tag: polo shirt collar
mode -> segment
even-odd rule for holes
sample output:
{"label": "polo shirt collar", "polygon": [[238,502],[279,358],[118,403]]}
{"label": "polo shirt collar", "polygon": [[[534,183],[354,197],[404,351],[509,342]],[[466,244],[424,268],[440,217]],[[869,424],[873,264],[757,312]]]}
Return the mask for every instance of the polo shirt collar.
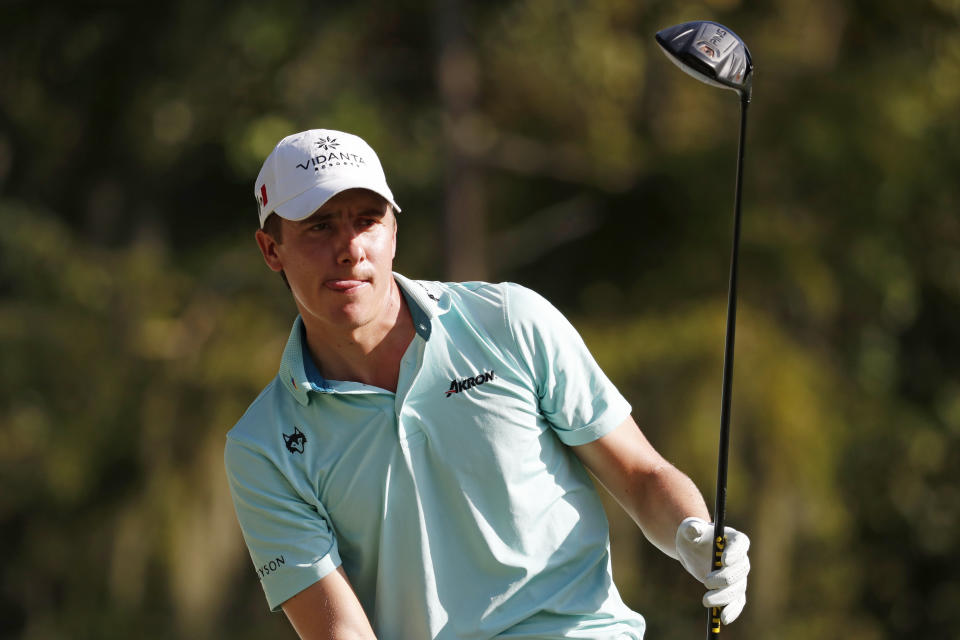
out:
{"label": "polo shirt collar", "polygon": [[[323,378],[308,351],[302,318],[298,315],[295,320],[282,356],[278,377],[281,383],[295,398],[300,404],[306,406],[309,402],[309,392],[334,393],[360,392],[366,386],[359,383],[329,381]],[[449,298],[436,283],[411,280],[394,271],[394,277],[408,305],[417,335],[425,340],[429,339],[432,332],[432,319],[447,312],[451,306]]]}
{"label": "polo shirt collar", "polygon": [[450,308],[450,299],[437,283],[427,281],[411,280],[398,273],[394,272],[395,279],[408,304],[416,331],[424,340],[428,340],[432,330],[432,319],[446,313]]}

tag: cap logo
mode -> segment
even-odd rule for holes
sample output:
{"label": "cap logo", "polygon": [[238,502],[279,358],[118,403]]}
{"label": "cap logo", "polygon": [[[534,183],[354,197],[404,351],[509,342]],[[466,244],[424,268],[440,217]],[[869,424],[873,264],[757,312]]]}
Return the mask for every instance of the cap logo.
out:
{"label": "cap logo", "polygon": [[353,153],[337,152],[336,148],[340,145],[335,138],[328,136],[314,142],[324,153],[309,158],[305,161],[296,164],[296,168],[307,170],[312,167],[316,174],[320,171],[339,166],[351,166],[359,168],[366,164],[363,157]]}
{"label": "cap logo", "polygon": [[325,151],[336,149],[339,145],[335,138],[329,136],[322,138],[315,143],[316,145]]}
{"label": "cap logo", "polygon": [[265,185],[261,185],[261,206],[266,206],[266,205],[268,201],[266,185],[264,184]]}

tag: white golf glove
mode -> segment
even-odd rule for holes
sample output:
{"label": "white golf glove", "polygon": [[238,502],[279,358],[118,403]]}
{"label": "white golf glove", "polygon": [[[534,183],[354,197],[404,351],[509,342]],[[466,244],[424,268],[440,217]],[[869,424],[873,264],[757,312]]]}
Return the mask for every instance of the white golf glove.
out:
{"label": "white golf glove", "polygon": [[712,572],[714,525],[699,518],[689,517],[680,524],[676,536],[676,547],[680,562],[687,571],[709,589],[702,599],[705,607],[722,607],[721,622],[726,625],[734,621],[744,608],[746,601],[747,575],[750,569],[750,563],[747,554],[750,544],[749,538],[743,533],[729,527],[724,528],[726,542],[721,557],[722,568]]}

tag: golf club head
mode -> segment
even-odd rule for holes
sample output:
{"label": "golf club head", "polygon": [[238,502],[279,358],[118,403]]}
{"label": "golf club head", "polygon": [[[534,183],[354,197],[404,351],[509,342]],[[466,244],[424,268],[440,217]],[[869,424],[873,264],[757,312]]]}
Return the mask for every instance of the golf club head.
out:
{"label": "golf club head", "polygon": [[655,36],[658,43],[670,60],[690,75],[707,84],[737,91],[745,101],[750,101],[753,66],[751,56],[744,42],[731,30],[717,23],[708,21],[692,21],[661,30]]}

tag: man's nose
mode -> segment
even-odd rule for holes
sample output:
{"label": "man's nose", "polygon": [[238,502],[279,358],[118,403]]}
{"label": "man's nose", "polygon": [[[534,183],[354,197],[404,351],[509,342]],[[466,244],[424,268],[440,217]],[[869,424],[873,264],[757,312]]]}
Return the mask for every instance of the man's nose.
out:
{"label": "man's nose", "polygon": [[360,234],[355,230],[351,228],[342,229],[338,238],[338,246],[337,261],[341,264],[355,264],[361,262],[365,256],[362,245]]}

